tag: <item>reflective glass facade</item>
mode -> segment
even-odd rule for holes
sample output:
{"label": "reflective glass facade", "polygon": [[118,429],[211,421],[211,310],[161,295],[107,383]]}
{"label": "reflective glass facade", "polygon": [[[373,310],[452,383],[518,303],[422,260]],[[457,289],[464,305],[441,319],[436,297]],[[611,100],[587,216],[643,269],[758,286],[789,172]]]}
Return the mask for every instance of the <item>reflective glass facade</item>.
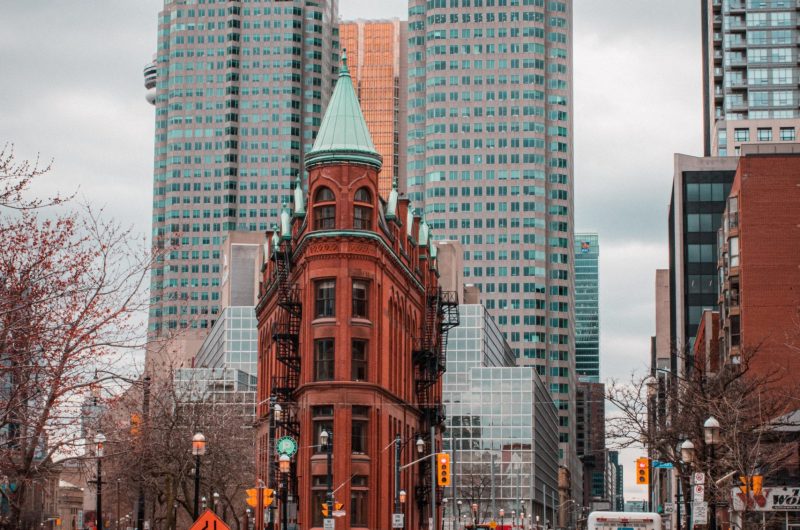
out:
{"label": "reflective glass facade", "polygon": [[575,235],[575,318],[576,340],[576,369],[578,377],[581,381],[599,382],[600,369],[599,332],[599,241],[597,233],[580,233]]}
{"label": "reflective glass facade", "polygon": [[254,376],[257,374],[257,323],[254,308],[249,306],[226,307],[221,316],[217,321],[201,346],[195,360],[195,365],[199,367],[216,369],[225,368],[239,370]]}
{"label": "reflective glass facade", "polygon": [[563,456],[574,476],[580,466],[574,454],[574,412],[570,406],[575,396],[573,258],[572,101],[572,2],[552,0],[409,0],[408,57],[407,189],[416,207],[422,209],[435,239],[458,239],[463,246],[464,277],[481,289],[481,301],[492,313],[521,365],[535,366],[559,408]]}
{"label": "reflective glass facade", "polygon": [[158,23],[158,47],[154,63],[145,70],[148,86],[156,85],[149,97],[155,105],[155,131],[153,219],[153,245],[165,253],[153,269],[151,287],[150,334],[164,336],[178,329],[209,330],[220,313],[220,245],[229,231],[264,231],[277,220],[282,201],[291,202],[291,184],[303,171],[303,154],[310,148],[332,90],[338,57],[337,0],[294,1],[256,0],[249,2],[182,2],[165,0]]}
{"label": "reflective glass facade", "polygon": [[478,304],[460,305],[460,325],[450,331],[447,348],[447,370],[444,376],[443,392],[447,415],[444,448],[453,455],[453,487],[444,493],[447,498],[461,500],[465,508],[474,502],[479,504],[480,519],[484,521],[491,512],[489,489],[492,474],[495,481],[496,509],[504,508],[510,517],[511,509],[521,513],[524,505],[527,512],[542,515],[543,505],[547,506],[546,518],[551,520],[553,499],[557,498],[558,456],[558,425],[556,409],[543,382],[532,367],[515,367],[513,353],[503,338],[499,328],[485,308]]}
{"label": "reflective glass facade", "polygon": [[256,376],[235,369],[181,368],[175,371],[174,380],[176,395],[179,403],[210,403],[214,405],[237,406],[243,415],[250,418],[255,418],[256,389],[257,385]]}

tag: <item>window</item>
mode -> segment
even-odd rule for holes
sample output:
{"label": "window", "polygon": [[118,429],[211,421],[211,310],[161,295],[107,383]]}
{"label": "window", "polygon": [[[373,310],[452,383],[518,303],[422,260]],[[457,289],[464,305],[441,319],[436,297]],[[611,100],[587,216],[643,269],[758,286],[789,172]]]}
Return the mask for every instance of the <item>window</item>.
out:
{"label": "window", "polygon": [[794,141],[796,137],[795,130],[793,127],[780,127],[780,139],[783,141]]}
{"label": "window", "polygon": [[354,210],[354,221],[353,228],[361,230],[372,230],[372,197],[370,192],[365,186],[356,191],[354,198],[355,203]]}
{"label": "window", "polygon": [[729,241],[729,246],[730,266],[735,267],[739,266],[739,237],[732,237]]}
{"label": "window", "polygon": [[354,381],[366,381],[368,377],[368,341],[355,339],[352,341],[351,356],[351,376]]}
{"label": "window", "polygon": [[335,197],[332,191],[326,187],[321,187],[316,193],[314,201],[314,229],[317,230],[331,229],[335,228]]}
{"label": "window", "polygon": [[315,282],[315,318],[330,317],[335,317],[335,288],[336,284],[335,280],[321,280]]}
{"label": "window", "polygon": [[734,140],[737,142],[745,142],[749,141],[749,129],[737,128],[734,131]]}
{"label": "window", "polygon": [[369,418],[369,407],[359,406],[353,405],[352,410],[351,447],[352,453],[367,454],[367,438]]}
{"label": "window", "polygon": [[[312,506],[318,507],[327,501],[326,497],[327,493],[327,476],[323,475],[314,475],[312,478]],[[312,517],[311,526],[316,527],[323,527],[323,517],[321,509],[314,509],[312,512]]]}
{"label": "window", "polygon": [[368,281],[362,280],[353,280],[352,285],[352,318],[369,319],[368,308],[369,310],[368,303],[369,285]]}
{"label": "window", "polygon": [[[312,408],[312,418],[314,431],[313,446],[315,453],[324,453],[326,449],[318,445],[320,435],[323,430],[327,431],[330,436],[329,440],[333,440],[333,418],[334,414],[332,405],[321,405]],[[325,484],[323,476],[323,487]]]}
{"label": "window", "polygon": [[326,338],[324,339],[316,339],[314,342],[314,381],[331,381],[334,377],[335,356],[334,351],[334,338]]}
{"label": "window", "polygon": [[770,128],[759,128],[757,129],[758,141],[771,141],[772,139],[772,129]]}
{"label": "window", "polygon": [[358,475],[353,477],[351,484],[351,526],[356,527],[364,527],[367,525],[368,503],[368,477]]}

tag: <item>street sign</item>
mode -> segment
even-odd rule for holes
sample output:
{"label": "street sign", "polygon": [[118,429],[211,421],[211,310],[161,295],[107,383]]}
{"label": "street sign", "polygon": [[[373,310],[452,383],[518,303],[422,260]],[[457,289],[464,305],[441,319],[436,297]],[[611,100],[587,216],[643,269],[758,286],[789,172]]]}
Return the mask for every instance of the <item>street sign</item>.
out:
{"label": "street sign", "polygon": [[230,530],[230,527],[211,510],[209,509],[202,513],[189,529],[190,530]]}
{"label": "street sign", "polygon": [[346,515],[346,511],[342,510],[334,510],[332,513],[333,517],[343,517]]}
{"label": "street sign", "polygon": [[700,485],[705,484],[705,474],[702,472],[696,472],[693,474],[694,484]]}
{"label": "street sign", "polygon": [[704,485],[698,484],[693,487],[693,497],[692,499],[694,503],[699,503],[703,502],[704,498]]}
{"label": "street sign", "polygon": [[404,528],[404,513],[392,513],[392,529],[400,529]]}
{"label": "street sign", "polygon": [[671,469],[674,467],[672,463],[668,462],[652,461],[652,467],[655,469]]}
{"label": "street sign", "polygon": [[668,503],[664,503],[664,513],[666,514],[670,514],[674,513],[674,504],[670,502],[666,502]]}
{"label": "street sign", "polygon": [[296,453],[298,448],[296,440],[289,436],[286,436],[279,438],[276,444],[276,452],[280,455],[285,454],[291,457]]}
{"label": "street sign", "polygon": [[324,521],[324,527],[323,525],[324,530],[335,530],[335,519],[331,518],[325,518]]}
{"label": "street sign", "polygon": [[694,525],[706,525],[708,520],[708,502],[694,502],[692,508],[692,521]]}

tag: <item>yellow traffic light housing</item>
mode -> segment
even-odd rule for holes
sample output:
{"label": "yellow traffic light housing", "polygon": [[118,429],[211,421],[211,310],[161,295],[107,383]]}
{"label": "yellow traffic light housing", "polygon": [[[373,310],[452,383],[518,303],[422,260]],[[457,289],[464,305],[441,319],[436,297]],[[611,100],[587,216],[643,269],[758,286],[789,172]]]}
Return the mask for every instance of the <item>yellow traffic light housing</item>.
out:
{"label": "yellow traffic light housing", "polygon": [[645,457],[641,457],[636,460],[636,485],[645,485],[649,484],[649,470],[650,464],[649,459]]}
{"label": "yellow traffic light housing", "polygon": [[[246,502],[251,507],[257,508],[258,504],[258,488],[251,488],[246,490],[247,495]],[[273,495],[275,490],[266,488],[261,489],[262,493],[262,501],[264,507],[270,506],[274,501]]]}
{"label": "yellow traffic light housing", "polygon": [[330,514],[329,508],[327,503],[322,503],[321,506],[321,512],[324,517],[329,517],[329,512]]}
{"label": "yellow traffic light housing", "polygon": [[451,483],[451,479],[450,458],[448,453],[439,453],[436,455],[437,473],[437,482],[438,486],[449,486]]}

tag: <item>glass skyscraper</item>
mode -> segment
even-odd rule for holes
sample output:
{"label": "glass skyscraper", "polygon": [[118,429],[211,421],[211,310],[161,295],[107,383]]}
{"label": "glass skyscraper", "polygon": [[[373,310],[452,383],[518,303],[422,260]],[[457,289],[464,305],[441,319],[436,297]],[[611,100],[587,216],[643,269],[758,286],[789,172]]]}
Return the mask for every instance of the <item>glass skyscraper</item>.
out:
{"label": "glass skyscraper", "polygon": [[[150,336],[162,338],[181,330],[196,341],[206,334],[220,314],[220,246],[229,231],[264,231],[277,220],[282,202],[291,202],[291,186],[304,175],[303,154],[310,148],[331,93],[338,62],[337,0],[254,0],[250,2],[185,2],[165,0],[158,23],[158,48],[154,62],[145,69],[146,86],[151,87],[147,98],[155,104],[155,141],[152,233],[154,247],[163,252],[152,272],[150,322]],[[190,347],[177,355],[186,358],[194,354]]]}
{"label": "glass skyscraper", "polygon": [[577,233],[575,237],[575,318],[576,340],[576,370],[579,380],[590,382],[599,382],[599,268],[599,241],[597,233]]}
{"label": "glass skyscraper", "polygon": [[422,209],[436,239],[458,239],[464,247],[464,278],[481,289],[481,301],[496,319],[520,365],[536,366],[559,409],[562,455],[574,477],[580,471],[574,447],[575,366],[573,332],[574,307],[573,278],[572,87],[572,2],[565,0],[409,0],[408,54],[407,191],[415,206]]}
{"label": "glass skyscraper", "polygon": [[795,142],[800,121],[798,106],[800,102],[800,70],[797,45],[800,35],[797,24],[800,7],[794,0],[702,0],[702,27],[704,66],[705,155],[722,156],[738,155],[742,144],[757,142]]}

